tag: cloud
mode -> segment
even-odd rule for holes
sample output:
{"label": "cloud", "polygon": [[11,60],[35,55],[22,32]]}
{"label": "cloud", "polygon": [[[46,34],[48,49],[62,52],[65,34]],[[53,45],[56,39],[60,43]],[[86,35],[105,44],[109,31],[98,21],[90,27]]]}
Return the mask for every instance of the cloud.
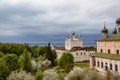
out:
{"label": "cloud", "polygon": [[50,35],[60,34],[64,34],[68,32],[71,32],[73,29],[74,28],[77,33],[86,34],[97,34],[103,27],[103,22],[106,21],[107,27],[111,29],[113,29],[115,25],[115,21],[119,16],[120,18],[120,0],[0,0],[0,31],[2,32],[0,35],[5,37],[11,36],[9,37],[13,36],[35,35],[45,35],[52,34]]}

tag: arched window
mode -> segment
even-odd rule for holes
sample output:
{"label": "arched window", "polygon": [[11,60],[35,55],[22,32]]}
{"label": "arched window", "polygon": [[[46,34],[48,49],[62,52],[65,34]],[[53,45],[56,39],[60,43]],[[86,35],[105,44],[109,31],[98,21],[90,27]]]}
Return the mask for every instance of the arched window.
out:
{"label": "arched window", "polygon": [[112,70],[112,64],[110,64],[110,70]]}
{"label": "arched window", "polygon": [[101,68],[103,68],[103,62],[101,62]]}
{"label": "arched window", "polygon": [[117,50],[116,53],[119,54],[119,50]]}
{"label": "arched window", "polygon": [[116,63],[115,67],[115,71],[118,71],[118,67]]}
{"label": "arched window", "polygon": [[108,51],[109,55],[111,53],[109,48]]}
{"label": "arched window", "polygon": [[99,68],[99,61],[97,61],[97,65]]}
{"label": "arched window", "polygon": [[100,49],[100,52],[103,53],[103,51],[104,50]]}

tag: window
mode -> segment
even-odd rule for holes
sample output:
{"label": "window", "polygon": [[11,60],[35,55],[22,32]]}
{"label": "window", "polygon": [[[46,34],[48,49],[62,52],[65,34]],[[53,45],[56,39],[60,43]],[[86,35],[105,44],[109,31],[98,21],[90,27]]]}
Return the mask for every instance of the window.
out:
{"label": "window", "polygon": [[94,66],[96,66],[96,62],[94,60]]}
{"label": "window", "polygon": [[101,68],[103,68],[103,62],[101,62]]}
{"label": "window", "polygon": [[75,54],[78,56],[78,53]]}
{"label": "window", "polygon": [[110,70],[112,70],[112,64],[110,64]]}
{"label": "window", "polygon": [[115,65],[115,71],[118,71],[118,67],[119,66]]}
{"label": "window", "polygon": [[108,49],[108,53],[110,54],[110,49]]}
{"label": "window", "polygon": [[85,51],[84,54],[85,56]]}
{"label": "window", "polygon": [[103,51],[104,50],[100,49],[100,52],[103,53]]}
{"label": "window", "polygon": [[82,51],[81,54],[82,56]]}
{"label": "window", "polygon": [[99,62],[98,60],[97,65],[99,68]]}
{"label": "window", "polygon": [[117,54],[119,54],[119,50],[117,50]]}

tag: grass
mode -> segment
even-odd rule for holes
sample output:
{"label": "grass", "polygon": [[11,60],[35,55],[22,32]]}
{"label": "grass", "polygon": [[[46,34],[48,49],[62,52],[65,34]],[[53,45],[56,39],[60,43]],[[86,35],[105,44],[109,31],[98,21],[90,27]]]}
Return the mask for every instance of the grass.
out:
{"label": "grass", "polygon": [[83,68],[89,67],[89,62],[82,62],[78,63],[75,63],[76,66]]}
{"label": "grass", "polygon": [[108,59],[119,60],[120,60],[120,55],[116,54],[112,54],[104,53],[94,53],[96,54],[93,54],[90,56],[97,57]]}

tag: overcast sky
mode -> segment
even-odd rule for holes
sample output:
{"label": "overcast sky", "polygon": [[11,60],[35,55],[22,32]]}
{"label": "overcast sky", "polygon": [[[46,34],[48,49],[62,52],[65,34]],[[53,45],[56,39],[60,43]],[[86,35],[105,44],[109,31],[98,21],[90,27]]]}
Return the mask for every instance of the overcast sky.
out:
{"label": "overcast sky", "polygon": [[115,25],[115,21],[119,16],[120,18],[120,0],[0,0],[0,41],[25,41],[26,39],[30,40],[30,39],[39,37],[45,35],[57,35],[61,34],[65,35],[68,32],[70,32],[74,29],[79,34],[95,34],[100,33],[101,29],[103,28],[104,22],[105,20],[106,24],[107,28],[109,28],[111,31],[114,27]]}

